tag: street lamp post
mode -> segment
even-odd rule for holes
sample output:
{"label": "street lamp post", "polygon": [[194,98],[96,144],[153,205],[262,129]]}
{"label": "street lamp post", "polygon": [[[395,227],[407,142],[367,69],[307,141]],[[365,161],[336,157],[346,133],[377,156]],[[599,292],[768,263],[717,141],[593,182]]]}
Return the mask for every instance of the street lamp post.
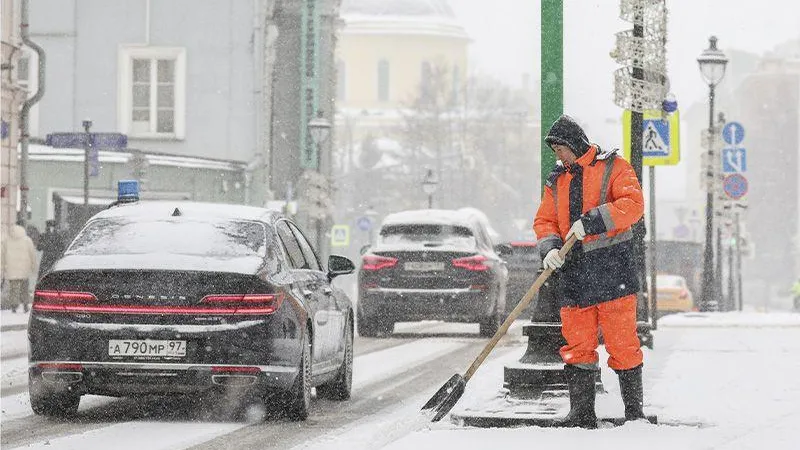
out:
{"label": "street lamp post", "polygon": [[89,187],[90,165],[90,161],[92,150],[92,139],[90,130],[92,126],[92,121],[88,119],[82,121],[82,125],[84,129],[84,177],[83,182],[84,206],[88,206],[89,202]]}
{"label": "street lamp post", "polygon": [[432,169],[428,169],[425,178],[423,179],[422,186],[423,190],[428,196],[428,208],[432,210],[433,204],[433,195],[436,191],[438,187],[438,181]]}
{"label": "street lamp post", "polygon": [[[317,170],[320,175],[324,176],[321,162],[322,148],[323,145],[330,135],[331,125],[330,121],[323,117],[322,111],[318,111],[317,117],[309,121],[308,126],[310,135],[317,150]],[[323,207],[318,211],[315,218],[316,224],[317,248],[321,255],[325,243],[324,241],[323,224],[325,216],[324,207],[326,207],[329,197],[329,192],[323,192],[324,187],[320,186],[320,190],[317,194],[322,198],[317,199]]]}
{"label": "street lamp post", "polygon": [[716,185],[715,140],[714,108],[715,86],[723,79],[728,59],[723,52],[717,49],[717,39],[714,35],[709,40],[709,46],[697,59],[702,77],[709,87],[709,104],[708,157],[706,171],[707,186],[705,242],[703,268],[702,298],[701,309],[708,310],[711,306],[713,301],[719,302],[714,271],[714,225],[713,221],[714,213],[714,198]]}

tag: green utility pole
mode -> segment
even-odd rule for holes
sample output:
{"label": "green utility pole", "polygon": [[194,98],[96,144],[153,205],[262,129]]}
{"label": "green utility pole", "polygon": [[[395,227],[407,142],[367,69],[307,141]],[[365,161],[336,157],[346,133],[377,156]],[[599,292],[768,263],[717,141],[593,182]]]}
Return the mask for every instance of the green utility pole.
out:
{"label": "green utility pole", "polygon": [[541,130],[541,191],[543,192],[545,182],[547,177],[552,170],[556,161],[555,154],[544,141],[549,128],[563,112],[563,0],[541,0]]}

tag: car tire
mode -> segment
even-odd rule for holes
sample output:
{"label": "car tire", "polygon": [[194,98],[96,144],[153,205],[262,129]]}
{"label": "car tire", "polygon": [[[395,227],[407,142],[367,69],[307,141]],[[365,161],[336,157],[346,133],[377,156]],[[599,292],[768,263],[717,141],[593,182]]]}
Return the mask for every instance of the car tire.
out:
{"label": "car tire", "polygon": [[71,392],[43,392],[40,386],[41,380],[35,381],[31,379],[29,395],[32,410],[37,415],[60,418],[70,417],[76,414],[80,403],[80,396]]}
{"label": "car tire", "polygon": [[479,335],[482,337],[492,337],[499,329],[503,319],[501,315],[497,310],[497,304],[495,307],[493,314],[489,317],[479,322]]}
{"label": "car tire", "polygon": [[302,421],[306,420],[309,414],[311,398],[311,345],[306,333],[302,337],[302,349],[301,358],[298,375],[288,395],[288,401],[286,407],[286,414],[289,419],[295,421]]}
{"label": "car tire", "polygon": [[317,395],[320,397],[338,401],[347,400],[351,397],[352,385],[353,359],[353,327],[348,319],[345,338],[345,353],[344,360],[339,370],[335,379],[317,387]]}
{"label": "car tire", "polygon": [[358,333],[360,337],[369,337],[371,338],[393,334],[394,322],[373,318],[368,319],[360,315],[357,323]]}

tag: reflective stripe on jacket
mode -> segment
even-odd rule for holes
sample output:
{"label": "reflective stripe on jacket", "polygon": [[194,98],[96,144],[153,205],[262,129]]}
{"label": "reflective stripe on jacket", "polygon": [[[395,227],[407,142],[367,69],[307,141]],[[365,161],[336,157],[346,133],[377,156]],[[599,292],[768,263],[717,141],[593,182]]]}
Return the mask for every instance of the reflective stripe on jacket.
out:
{"label": "reflective stripe on jacket", "polygon": [[534,226],[542,256],[552,249],[561,247],[571,226],[570,219],[570,186],[574,173],[582,173],[582,195],[581,220],[587,235],[582,244],[575,246],[562,270],[562,282],[564,290],[563,306],[586,306],[636,293],[640,289],[633,262],[631,226],[643,216],[644,206],[642,190],[631,165],[613,152],[600,152],[597,146],[593,146],[575,162],[581,167],[571,171],[559,166],[548,177],[541,204],[536,215]]}

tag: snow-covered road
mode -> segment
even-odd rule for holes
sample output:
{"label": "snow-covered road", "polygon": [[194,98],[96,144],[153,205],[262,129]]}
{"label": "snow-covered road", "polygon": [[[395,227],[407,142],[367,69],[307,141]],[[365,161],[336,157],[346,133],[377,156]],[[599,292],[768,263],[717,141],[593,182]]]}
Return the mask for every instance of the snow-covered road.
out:
{"label": "snow-covered road", "polygon": [[[646,350],[645,381],[646,412],[658,415],[663,425],[634,424],[594,431],[535,428],[495,429],[466,428],[446,421],[430,425],[419,413],[419,407],[451,374],[463,371],[485,342],[471,325],[429,323],[400,325],[398,337],[387,339],[356,339],[353,399],[343,403],[315,400],[310,420],[299,424],[275,418],[251,425],[197,412],[194,404],[184,401],[165,403],[163,399],[128,400],[91,396],[83,399],[79,416],[70,421],[54,421],[31,415],[26,391],[2,396],[2,448],[83,449],[87,448],[162,449],[292,448],[307,450],[340,449],[471,449],[529,447],[615,449],[638,448],[659,449],[795,449],[800,441],[800,382],[800,315],[785,313],[716,313],[666,317],[659,322],[654,351]],[[471,381],[456,411],[472,408],[509,408],[513,405],[500,394],[504,365],[519,359],[525,348],[519,322]],[[621,416],[622,408],[615,373],[605,369],[602,375],[607,393],[598,397],[598,415]],[[25,385],[25,358],[3,358],[2,379],[5,393]],[[3,351],[19,348],[18,332],[3,332]]]}

